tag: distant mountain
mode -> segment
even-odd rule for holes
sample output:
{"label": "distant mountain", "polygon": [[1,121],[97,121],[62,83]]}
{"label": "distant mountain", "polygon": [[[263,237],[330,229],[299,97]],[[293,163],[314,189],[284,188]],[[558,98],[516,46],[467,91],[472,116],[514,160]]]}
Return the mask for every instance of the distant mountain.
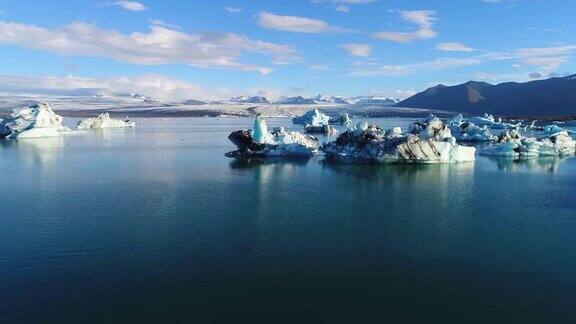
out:
{"label": "distant mountain", "polygon": [[312,99],[310,98],[305,98],[301,96],[296,96],[298,97],[284,97],[277,101],[276,103],[280,104],[297,105],[313,105],[317,103]]}
{"label": "distant mountain", "polygon": [[349,104],[348,100],[346,98],[338,96],[330,96],[325,94],[321,94],[312,99],[317,103],[323,103],[342,104]]}
{"label": "distant mountain", "polygon": [[266,97],[260,96],[241,96],[239,97],[234,97],[230,99],[231,102],[244,103],[269,103],[268,99]]}
{"label": "distant mountain", "polygon": [[484,82],[471,81],[455,86],[449,86],[439,85],[428,89],[400,102],[395,106],[402,107],[434,109],[475,114],[488,113],[507,116],[532,116],[555,115],[559,116],[576,115],[576,75],[566,76],[522,83],[511,82],[494,85]]}
{"label": "distant mountain", "polygon": [[363,96],[359,97],[354,97],[349,99],[349,102],[358,105],[370,105],[391,106],[396,104],[401,101],[398,99],[389,98],[373,96]]}

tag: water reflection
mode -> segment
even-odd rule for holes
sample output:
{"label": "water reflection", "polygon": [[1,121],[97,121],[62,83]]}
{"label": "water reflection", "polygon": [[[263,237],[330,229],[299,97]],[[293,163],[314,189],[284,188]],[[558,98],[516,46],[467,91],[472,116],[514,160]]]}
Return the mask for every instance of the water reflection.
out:
{"label": "water reflection", "polygon": [[510,172],[543,172],[556,173],[561,163],[569,159],[566,157],[560,157],[553,156],[549,157],[518,158],[496,157],[489,157],[489,160],[495,163],[499,170]]}
{"label": "water reflection", "polygon": [[283,157],[275,158],[263,158],[253,157],[251,158],[239,158],[233,159],[230,163],[230,168],[239,170],[246,169],[252,169],[257,168],[264,165],[282,165],[305,166],[312,158],[287,158]]}
{"label": "water reflection", "polygon": [[22,159],[22,161],[30,166],[39,166],[44,169],[50,169],[55,163],[57,157],[61,152],[62,147],[64,147],[64,139],[60,135],[55,137],[22,139],[14,140],[0,140],[0,147],[5,150],[12,150],[18,154]]}

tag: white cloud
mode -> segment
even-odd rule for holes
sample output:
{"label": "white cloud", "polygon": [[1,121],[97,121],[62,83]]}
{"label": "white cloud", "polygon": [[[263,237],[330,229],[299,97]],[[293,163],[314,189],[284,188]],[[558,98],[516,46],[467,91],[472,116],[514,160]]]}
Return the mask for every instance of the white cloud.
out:
{"label": "white cloud", "polygon": [[147,20],[149,24],[154,25],[160,26],[171,29],[181,29],[183,28],[179,26],[174,24],[168,23],[162,20],[158,19],[149,19]]}
{"label": "white cloud", "polygon": [[272,56],[275,61],[294,62],[299,60],[298,52],[294,47],[250,39],[244,36],[232,33],[209,32],[195,33],[187,33],[157,25],[152,25],[148,33],[136,32],[129,34],[124,34],[114,30],[101,29],[94,25],[81,22],[75,22],[60,28],[52,29],[44,28],[26,24],[4,22],[0,21],[0,44],[6,44],[64,55],[77,55],[106,58],[112,59],[133,64],[152,65],[173,64],[188,64],[194,66],[206,68],[214,67],[235,69],[246,71],[257,71],[264,74],[270,73],[272,69],[268,67],[240,62],[241,54],[247,52],[254,52]]}
{"label": "white cloud", "polygon": [[312,0],[312,3],[330,3],[334,5],[335,5],[335,10],[341,12],[349,12],[350,10],[350,6],[353,5],[365,4],[377,1],[378,0]]}
{"label": "white cloud", "polygon": [[462,43],[456,42],[449,42],[445,43],[440,43],[435,46],[436,50],[442,51],[463,52],[471,52],[476,50],[470,47],[469,47]]}
{"label": "white cloud", "polygon": [[367,44],[353,43],[349,43],[347,44],[342,44],[340,47],[344,48],[350,55],[355,56],[361,57],[365,57],[370,55],[373,47]]}
{"label": "white cloud", "polygon": [[117,1],[110,4],[114,5],[119,6],[127,10],[132,11],[143,11],[147,10],[147,7],[143,4],[139,2],[135,1]]}
{"label": "white cloud", "polygon": [[435,11],[423,10],[418,10],[416,11],[400,11],[400,15],[402,19],[417,25],[418,29],[412,32],[395,32],[385,31],[377,32],[372,34],[374,38],[385,40],[405,43],[423,39],[430,39],[437,36],[437,32],[433,29],[434,21],[437,20]]}
{"label": "white cloud", "polygon": [[525,65],[538,67],[539,68],[546,72],[551,72],[556,70],[563,65],[569,61],[569,57],[535,57],[531,58],[522,59],[521,62]]}
{"label": "white cloud", "polygon": [[225,8],[223,9],[230,13],[238,13],[242,12],[242,9],[241,8],[226,6],[222,8]]}
{"label": "white cloud", "polygon": [[121,95],[136,92],[145,94],[157,99],[168,101],[172,100],[224,98],[231,96],[231,91],[224,88],[216,89],[175,79],[162,75],[144,75],[132,77],[91,78],[74,76],[34,76],[0,75],[0,91],[4,92],[19,93],[44,94],[89,95],[99,92]]}
{"label": "white cloud", "polygon": [[576,45],[565,45],[561,46],[534,48],[523,48],[508,52],[492,52],[481,55],[479,58],[487,60],[516,60],[517,64],[534,67],[541,69],[541,72],[548,73],[555,70],[569,61],[576,52]]}
{"label": "white cloud", "polygon": [[324,21],[310,18],[293,16],[279,15],[267,12],[263,12],[258,15],[258,19],[257,23],[262,27],[275,30],[282,31],[306,33],[324,33],[345,32],[346,29],[334,26],[332,26]]}
{"label": "white cloud", "polygon": [[327,65],[323,64],[322,64],[314,64],[309,66],[309,69],[320,71],[328,71],[332,69]]}
{"label": "white cloud", "polygon": [[481,63],[480,59],[472,58],[457,59],[451,58],[441,58],[435,60],[416,63],[404,64],[384,64],[377,62],[356,62],[353,67],[350,75],[355,76],[400,76],[413,74],[423,72],[428,72],[437,71],[461,67],[477,65]]}

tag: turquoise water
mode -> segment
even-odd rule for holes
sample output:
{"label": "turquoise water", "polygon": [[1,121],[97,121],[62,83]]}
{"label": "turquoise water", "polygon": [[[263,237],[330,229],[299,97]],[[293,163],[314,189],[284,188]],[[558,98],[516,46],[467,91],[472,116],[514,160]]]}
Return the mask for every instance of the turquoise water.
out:
{"label": "turquoise water", "polygon": [[[475,163],[419,166],[362,166],[325,164],[320,159],[266,163],[234,161],[223,156],[233,148],[225,138],[231,130],[250,127],[252,119],[224,119],[181,118],[137,120],[139,128],[52,139],[0,142],[0,321],[14,323],[80,322],[301,323],[305,322],[346,323],[421,322],[425,323],[574,322],[576,313],[576,159],[548,159],[519,162],[479,157]],[[408,125],[408,119],[375,120],[383,126]],[[269,126],[290,125],[289,120],[271,119]]]}

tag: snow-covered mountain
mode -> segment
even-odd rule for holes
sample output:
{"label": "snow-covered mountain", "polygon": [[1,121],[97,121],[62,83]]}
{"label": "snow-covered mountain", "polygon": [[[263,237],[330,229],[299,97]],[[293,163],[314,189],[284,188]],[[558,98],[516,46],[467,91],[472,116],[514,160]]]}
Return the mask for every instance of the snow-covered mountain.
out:
{"label": "snow-covered mountain", "polygon": [[317,103],[312,99],[299,96],[296,97],[283,97],[276,101],[277,104],[300,105],[313,105]]}
{"label": "snow-covered mountain", "polygon": [[242,103],[269,103],[268,99],[266,97],[260,96],[252,96],[246,95],[244,96],[234,97],[230,99],[231,102]]}
{"label": "snow-covered mountain", "polygon": [[370,105],[391,106],[396,104],[401,101],[399,100],[401,99],[388,98],[384,97],[372,96],[359,96],[361,97],[357,97],[349,98],[348,100],[351,104],[362,105]]}
{"label": "snow-covered mountain", "polygon": [[324,103],[343,104],[349,104],[348,100],[346,98],[339,96],[332,96],[324,94],[320,94],[313,99],[317,103]]}

